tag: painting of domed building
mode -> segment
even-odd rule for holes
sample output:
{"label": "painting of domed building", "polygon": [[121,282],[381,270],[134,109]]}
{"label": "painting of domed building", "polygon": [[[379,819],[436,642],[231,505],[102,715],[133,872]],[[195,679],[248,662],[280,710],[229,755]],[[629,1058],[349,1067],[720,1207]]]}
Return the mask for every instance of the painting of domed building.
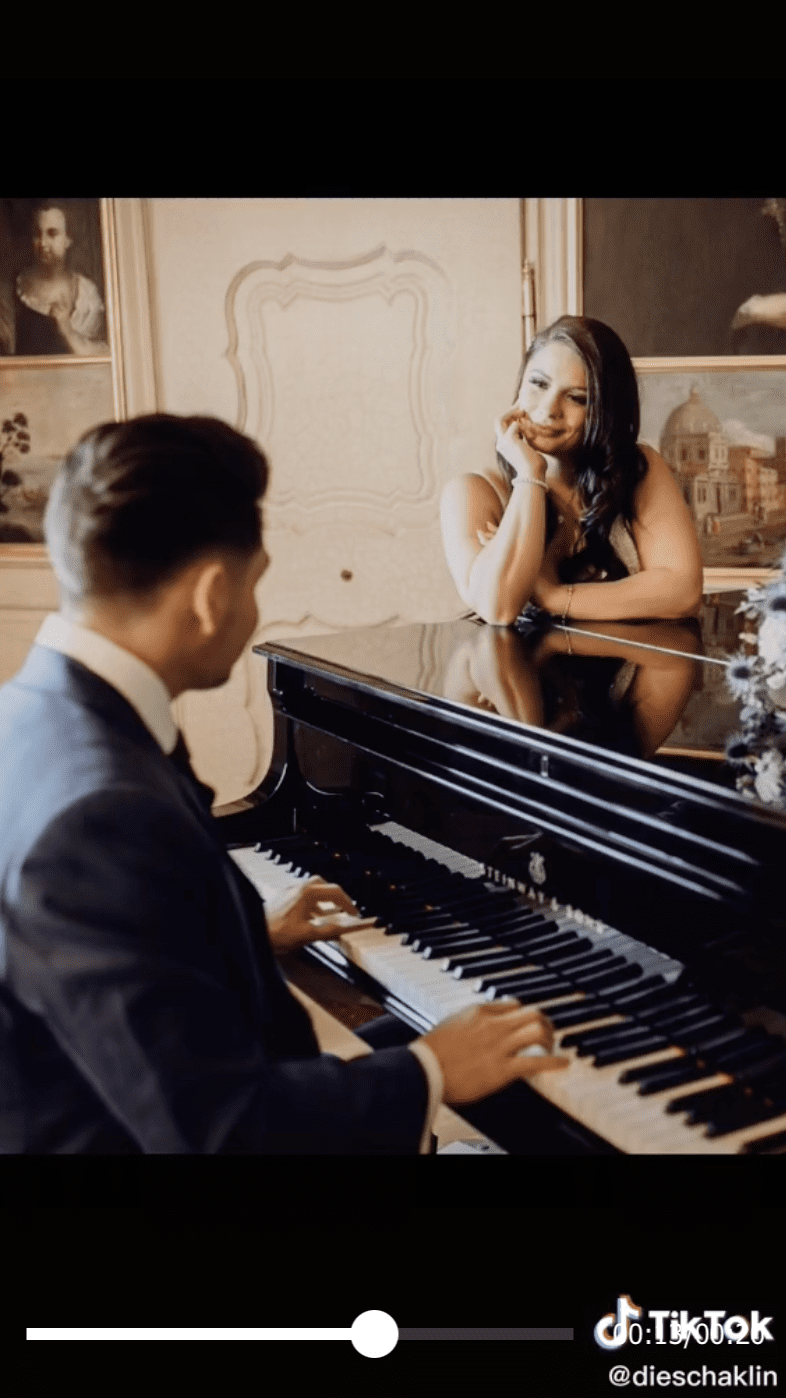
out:
{"label": "painting of domed building", "polygon": [[782,554],[786,525],[786,373],[780,370],[771,372],[741,371],[736,372],[640,374],[642,409],[642,439],[657,449],[668,463],[697,526],[706,567],[765,567],[776,563]]}

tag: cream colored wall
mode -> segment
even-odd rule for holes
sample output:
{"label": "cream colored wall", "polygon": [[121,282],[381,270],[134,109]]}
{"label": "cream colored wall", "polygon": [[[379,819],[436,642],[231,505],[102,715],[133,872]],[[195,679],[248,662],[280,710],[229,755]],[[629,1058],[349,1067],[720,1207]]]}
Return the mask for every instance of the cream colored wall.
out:
{"label": "cream colored wall", "polygon": [[[157,399],[167,411],[215,413],[258,439],[271,457],[272,477],[265,512],[266,540],[272,563],[259,591],[260,625],[256,640],[457,615],[462,609],[444,563],[437,519],[443,481],[489,456],[492,421],[512,391],[521,351],[520,284],[521,227],[519,201],[386,201],[153,200],[147,207]],[[261,780],[269,764],[271,723],[264,662],[249,653],[239,662],[225,690],[185,696],[178,708],[198,768],[223,800],[244,794]]]}
{"label": "cream colored wall", "polygon": [[[114,201],[123,391],[128,414],[151,410],[216,414],[258,439],[270,456],[273,474],[265,512],[266,542],[273,562],[259,592],[260,624],[256,639],[456,616],[462,609],[442,557],[438,520],[441,485],[454,472],[473,469],[493,451],[492,421],[510,400],[521,353],[521,206],[517,200],[280,201],[259,199]],[[244,794],[261,780],[269,764],[271,721],[263,662],[248,651],[222,690],[185,696],[176,705],[200,774],[216,788],[220,803]],[[6,559],[0,573],[3,676],[17,669],[42,615],[56,602],[52,576],[41,562],[9,567]],[[527,253],[537,261],[547,222],[539,215],[527,221]]]}

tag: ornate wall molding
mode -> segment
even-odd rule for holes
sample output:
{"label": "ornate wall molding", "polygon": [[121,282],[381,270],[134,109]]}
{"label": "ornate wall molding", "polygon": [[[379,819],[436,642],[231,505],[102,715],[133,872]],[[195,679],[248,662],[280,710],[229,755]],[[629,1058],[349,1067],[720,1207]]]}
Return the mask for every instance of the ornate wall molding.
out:
{"label": "ornate wall molding", "polygon": [[265,510],[273,527],[284,516],[306,532],[318,516],[352,514],[353,521],[392,533],[392,510],[398,529],[432,520],[441,479],[438,456],[446,434],[448,363],[454,349],[453,299],[447,276],[432,259],[413,251],[393,252],[383,244],[354,259],[334,262],[305,260],[290,253],[279,261],[258,261],[241,268],[227,289],[226,312],[229,340],[226,356],[237,378],[238,426],[268,449],[276,466]]}

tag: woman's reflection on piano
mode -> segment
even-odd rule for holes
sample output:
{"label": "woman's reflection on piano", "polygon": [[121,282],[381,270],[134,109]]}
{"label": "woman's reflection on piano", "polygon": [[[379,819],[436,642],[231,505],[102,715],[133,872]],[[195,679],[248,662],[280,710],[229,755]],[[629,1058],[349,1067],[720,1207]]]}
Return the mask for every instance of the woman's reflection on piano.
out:
{"label": "woman's reflection on piano", "polygon": [[597,320],[565,316],[535,337],[524,361],[514,407],[497,422],[497,463],[449,481],[443,492],[441,515],[444,549],[451,574],[463,602],[487,623],[509,625],[529,606],[566,619],[682,618],[697,615],[702,595],[702,560],[693,521],[669,465],[650,447],[637,443],[640,416],[637,380],[628,352],[615,332]]}
{"label": "woman's reflection on piano", "polygon": [[576,623],[568,630],[557,627],[523,636],[509,628],[478,626],[472,638],[460,642],[445,669],[445,697],[534,726],[542,727],[635,756],[651,757],[674,728],[698,680],[699,668],[695,658],[701,649],[700,631],[694,622],[604,623],[601,635],[587,624]]}

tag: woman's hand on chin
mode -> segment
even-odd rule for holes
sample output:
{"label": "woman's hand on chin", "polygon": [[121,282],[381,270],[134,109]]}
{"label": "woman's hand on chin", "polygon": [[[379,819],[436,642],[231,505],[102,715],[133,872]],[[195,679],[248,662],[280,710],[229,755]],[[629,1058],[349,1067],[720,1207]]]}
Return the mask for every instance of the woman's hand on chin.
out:
{"label": "woman's hand on chin", "polygon": [[524,415],[518,410],[513,410],[495,422],[497,451],[512,469],[515,475],[520,475],[527,478],[545,479],[546,465],[545,458],[528,444],[522,430]]}

